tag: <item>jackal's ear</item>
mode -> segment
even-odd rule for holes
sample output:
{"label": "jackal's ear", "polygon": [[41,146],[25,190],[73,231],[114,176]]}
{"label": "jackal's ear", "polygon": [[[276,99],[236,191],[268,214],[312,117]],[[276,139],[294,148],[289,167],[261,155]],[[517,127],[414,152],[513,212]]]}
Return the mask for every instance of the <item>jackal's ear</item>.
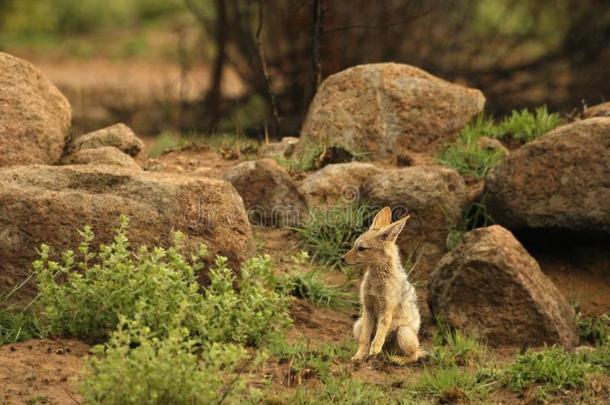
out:
{"label": "jackal's ear", "polygon": [[390,242],[395,242],[398,236],[403,229],[407,220],[410,219],[408,215],[399,220],[383,228],[377,236],[377,238],[383,241]]}
{"label": "jackal's ear", "polygon": [[390,225],[392,213],[390,207],[386,206],[377,213],[371,225],[370,230],[376,230],[381,229],[386,226]]}

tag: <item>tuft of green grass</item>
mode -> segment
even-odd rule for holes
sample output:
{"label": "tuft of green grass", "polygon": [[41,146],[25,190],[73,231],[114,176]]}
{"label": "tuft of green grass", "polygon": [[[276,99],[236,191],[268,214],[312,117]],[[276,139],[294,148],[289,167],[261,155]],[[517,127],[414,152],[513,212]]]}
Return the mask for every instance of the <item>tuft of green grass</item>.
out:
{"label": "tuft of green grass", "polygon": [[309,342],[301,341],[290,343],[282,339],[269,347],[271,354],[278,359],[280,363],[288,364],[288,373],[286,381],[290,385],[301,385],[304,380],[314,377],[322,379],[329,376],[332,359],[329,354],[318,350],[311,348]]}
{"label": "tuft of green grass", "polygon": [[287,158],[279,156],[275,158],[277,162],[289,172],[305,172],[315,170],[317,161],[324,152],[324,146],[317,144],[308,144],[298,156]]}
{"label": "tuft of green grass", "polygon": [[455,169],[461,174],[483,179],[491,168],[498,164],[505,156],[503,150],[483,148],[478,142],[483,136],[505,140],[513,139],[522,144],[533,140],[553,129],[560,124],[561,120],[557,113],[549,113],[544,105],[531,112],[526,109],[512,111],[511,115],[497,123],[490,117],[480,114],[462,130],[458,138],[455,142],[448,145],[442,150],[438,158],[440,163]]}
{"label": "tuft of green grass", "polygon": [[319,169],[328,164],[337,163],[341,163],[366,160],[368,154],[365,152],[350,150],[337,146],[329,146],[325,143],[319,143],[307,142],[295,156],[289,157],[276,156],[275,158],[278,163],[290,172],[305,172]]}
{"label": "tuft of green grass", "polygon": [[287,283],[290,294],[299,298],[305,299],[319,305],[327,306],[333,308],[347,308],[354,307],[357,303],[357,299],[354,293],[348,291],[344,291],[341,286],[330,284],[323,279],[321,271],[317,269],[314,269],[306,272],[294,273],[288,277]]}
{"label": "tuft of green grass", "polygon": [[348,375],[342,375],[326,378],[321,389],[304,388],[299,388],[289,402],[302,405],[311,404],[311,405],[324,404],[353,405],[362,405],[395,403],[396,399],[382,388],[376,385],[360,381],[352,378]]}
{"label": "tuft of green grass", "polygon": [[419,397],[433,398],[440,403],[456,403],[468,401],[482,400],[487,396],[492,385],[496,383],[497,377],[496,373],[484,366],[486,354],[486,347],[476,339],[464,335],[457,330],[453,330],[444,322],[437,320],[439,328],[432,337],[433,347],[429,356],[430,363],[416,381],[411,389],[413,394]]}
{"label": "tuft of green grass", "polygon": [[42,338],[46,337],[47,333],[39,318],[30,310],[22,310],[20,311],[8,309],[0,309],[0,346],[5,344],[14,343],[34,338]]}
{"label": "tuft of green grass", "polygon": [[454,365],[437,368],[426,367],[411,389],[416,396],[422,397],[430,397],[435,399],[440,403],[460,403],[470,401],[480,401],[486,397],[490,391],[490,387],[494,382],[489,382],[484,374],[479,374],[473,371],[465,370]]}
{"label": "tuft of green grass", "polygon": [[210,149],[218,153],[227,158],[235,158],[243,156],[248,157],[254,157],[261,145],[260,141],[256,139],[248,137],[241,132],[237,131],[232,132],[216,133],[195,138],[195,136],[190,137],[194,142],[201,143],[208,145]]}
{"label": "tuft of green grass", "polygon": [[476,339],[463,335],[460,331],[451,329],[445,322],[438,322],[439,326],[439,330],[433,335],[433,348],[430,356],[432,363],[442,367],[464,366],[472,368],[482,363],[486,353],[486,346]]}
{"label": "tuft of green grass", "polygon": [[606,343],[598,347],[593,350],[583,350],[580,354],[582,360],[596,367],[599,367],[602,372],[609,376],[610,376],[610,342],[606,342]]}
{"label": "tuft of green grass", "polygon": [[300,385],[306,380],[314,377],[322,381],[332,378],[331,365],[338,360],[348,361],[356,350],[356,342],[350,339],[338,344],[326,344],[318,347],[314,345],[309,341],[301,340],[294,342],[288,342],[284,337],[270,342],[266,347],[269,352],[279,363],[288,365],[288,374],[286,378],[287,385]]}
{"label": "tuft of green grass", "polygon": [[300,241],[300,245],[319,263],[327,267],[336,268],[342,265],[341,258],[351,247],[355,239],[362,233],[367,230],[371,219],[375,213],[365,202],[357,204],[337,205],[323,209],[312,209],[307,223],[296,229]]}
{"label": "tuft of green grass", "polygon": [[[349,285],[337,285],[330,283],[324,279],[322,271],[318,268],[311,268],[306,271],[302,271],[297,267],[291,271],[283,279],[280,283],[287,293],[293,296],[307,300],[315,304],[335,308],[349,308],[354,307],[357,303],[357,298],[355,294],[344,289]],[[297,265],[304,266],[309,260],[309,255],[305,252],[301,252],[293,258]]]}
{"label": "tuft of green grass", "polygon": [[515,361],[504,370],[503,375],[504,384],[513,391],[519,392],[532,387],[537,387],[539,396],[543,398],[550,394],[559,394],[574,389],[586,388],[591,376],[602,371],[601,367],[593,362],[585,355],[574,352],[569,352],[559,346],[539,351],[530,350],[518,356]]}
{"label": "tuft of green grass", "polygon": [[532,112],[526,109],[512,111],[510,116],[506,118],[497,125],[497,129],[494,136],[497,138],[511,137],[514,139],[523,143],[529,142],[550,131],[559,125],[561,121],[559,114],[555,113],[549,113],[545,105],[536,109]]}
{"label": "tuft of green grass", "polygon": [[496,133],[496,128],[492,119],[482,114],[480,114],[470,123],[464,128],[455,142],[446,146],[442,151],[439,157],[440,163],[453,168],[461,174],[468,175],[477,178],[481,178],[485,177],[489,170],[501,161],[504,157],[504,152],[497,150],[491,150],[483,148],[479,145],[479,139],[483,136],[493,137]]}
{"label": "tuft of green grass", "polygon": [[167,152],[178,149],[182,147],[186,144],[186,140],[177,133],[169,132],[166,131],[161,133],[155,140],[155,142],[153,146],[149,152],[149,157],[153,158],[157,158]]}
{"label": "tuft of green grass", "polygon": [[456,247],[460,242],[465,233],[477,228],[493,225],[495,222],[487,210],[485,203],[485,195],[478,201],[472,202],[469,207],[465,211],[460,221],[455,228],[450,231],[447,237],[446,244],[448,249],[450,250]]}
{"label": "tuft of green grass", "polygon": [[193,133],[191,134],[182,134],[169,131],[161,133],[155,142],[155,144],[149,153],[150,157],[156,158],[170,151],[177,150],[181,150],[195,147],[206,148],[220,154],[227,159],[236,159],[243,156],[248,157],[254,157],[260,148],[261,142],[256,139],[250,138],[239,132],[216,133],[205,135]]}
{"label": "tuft of green grass", "polygon": [[579,315],[577,320],[578,322],[579,332],[581,339],[594,345],[598,346],[602,346],[610,343],[610,312],[597,317],[584,317]]}

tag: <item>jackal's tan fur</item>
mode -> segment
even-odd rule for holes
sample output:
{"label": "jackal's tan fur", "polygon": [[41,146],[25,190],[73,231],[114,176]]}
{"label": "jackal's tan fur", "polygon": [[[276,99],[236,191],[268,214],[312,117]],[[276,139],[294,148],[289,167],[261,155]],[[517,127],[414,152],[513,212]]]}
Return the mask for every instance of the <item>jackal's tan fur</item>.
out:
{"label": "jackal's tan fur", "polygon": [[[403,218],[391,224],[391,209],[385,206],[376,216],[369,230],[357,238],[352,249],[343,257],[348,264],[360,264],[366,271],[360,288],[360,299],[362,307],[362,317],[354,324],[354,336],[359,341],[357,353],[353,356],[353,360],[358,361],[366,357],[379,354],[386,343],[395,346],[405,357],[405,362],[414,362],[425,354],[419,347],[418,333],[420,325],[420,317],[415,289],[408,281],[406,273],[402,267],[396,240],[403,228],[408,217]],[[371,343],[373,332],[374,337]]]}

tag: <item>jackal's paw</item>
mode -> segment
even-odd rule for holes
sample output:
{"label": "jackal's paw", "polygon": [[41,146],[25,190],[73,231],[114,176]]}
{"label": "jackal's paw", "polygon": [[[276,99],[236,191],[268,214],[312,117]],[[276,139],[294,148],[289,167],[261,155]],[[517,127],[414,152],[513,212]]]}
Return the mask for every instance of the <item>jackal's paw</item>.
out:
{"label": "jackal's paw", "polygon": [[372,346],[369,351],[368,355],[371,356],[376,356],[380,354],[382,349],[382,347]]}
{"label": "jackal's paw", "polygon": [[352,361],[359,362],[363,360],[366,356],[366,349],[362,350],[358,350],[352,357]]}
{"label": "jackal's paw", "polygon": [[350,359],[354,362],[361,362],[365,357],[365,353],[360,351],[358,352]]}

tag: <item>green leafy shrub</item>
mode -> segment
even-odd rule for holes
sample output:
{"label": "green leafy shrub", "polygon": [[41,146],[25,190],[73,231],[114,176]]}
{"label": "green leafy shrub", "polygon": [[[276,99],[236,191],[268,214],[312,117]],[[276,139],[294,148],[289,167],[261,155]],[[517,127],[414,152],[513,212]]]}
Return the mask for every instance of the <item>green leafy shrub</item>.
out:
{"label": "green leafy shrub", "polygon": [[[52,335],[71,336],[93,341],[105,338],[117,325],[121,315],[131,320],[137,313],[144,325],[160,336],[167,335],[171,319],[185,305],[184,326],[201,341],[258,344],[268,337],[282,332],[290,321],[287,313],[288,299],[275,285],[269,257],[258,257],[247,260],[237,280],[226,264],[226,257],[217,257],[215,266],[210,271],[211,285],[202,289],[195,275],[205,267],[201,259],[208,255],[203,245],[188,261],[184,256],[183,235],[176,233],[172,247],[167,249],[142,247],[132,251],[126,235],[128,224],[127,218],[123,217],[111,245],[101,245],[96,252],[89,247],[94,236],[90,228],[85,228],[78,256],[72,251],[63,252],[61,263],[50,260],[50,249],[46,246],[41,247],[41,258],[34,263],[40,293],[39,304],[42,308],[43,320]],[[241,286],[237,291],[234,287],[234,282]]]}
{"label": "green leafy shrub", "polygon": [[538,352],[530,350],[518,356],[515,362],[506,368],[503,379],[506,386],[515,391],[520,391],[535,386],[539,386],[539,392],[542,397],[550,393],[559,393],[567,390],[586,387],[590,376],[601,371],[601,367],[589,361],[586,355],[573,352],[567,352],[564,348],[554,347]]}
{"label": "green leafy shrub", "polygon": [[40,251],[40,259],[33,264],[40,293],[38,301],[43,310],[44,320],[48,325],[50,333],[54,335],[75,337],[87,340],[99,340],[105,338],[118,324],[119,314],[131,319],[137,311],[148,327],[157,332],[165,333],[170,319],[184,301],[193,309],[185,323],[195,330],[198,322],[196,315],[202,300],[195,274],[204,267],[201,258],[208,254],[203,246],[193,258],[193,266],[182,256],[182,234],[176,234],[173,246],[168,249],[142,247],[136,251],[132,251],[127,238],[128,219],[123,216],[112,243],[100,246],[98,251],[92,251],[91,245],[94,235],[90,227],[86,227],[81,233],[83,240],[78,249],[78,256],[72,251],[63,252],[61,263],[50,259],[51,249],[43,244]]}
{"label": "green leafy shrub", "polygon": [[493,167],[503,159],[504,155],[502,151],[482,148],[479,144],[479,139],[483,136],[494,137],[497,130],[492,119],[482,114],[478,116],[462,130],[456,142],[448,145],[443,149],[439,157],[440,163],[453,168],[461,174],[468,175],[478,178],[483,178],[489,171]]}
{"label": "green leafy shrub", "polygon": [[559,114],[555,113],[549,113],[545,105],[531,112],[526,109],[512,111],[510,116],[506,118],[498,124],[494,134],[496,138],[510,137],[523,143],[529,142],[550,131],[559,125],[561,121]]}
{"label": "green leafy shrub", "polygon": [[[271,258],[267,255],[248,260],[242,268],[240,277],[236,281],[232,271],[226,265],[226,258],[218,257],[216,261],[216,267],[210,270],[211,285],[204,289],[204,297],[202,301],[199,331],[209,340],[215,342],[233,342],[251,345],[259,345],[283,332],[290,323],[288,312],[289,298],[281,290],[271,268]],[[237,291],[233,286],[235,281],[240,286]]]}
{"label": "green leafy shrub", "polygon": [[235,370],[238,364],[246,355],[245,350],[237,346],[214,344],[205,345],[201,350],[197,349],[196,341],[189,339],[189,330],[180,326],[183,322],[180,315],[173,318],[165,338],[160,338],[146,325],[147,321],[137,316],[132,320],[121,317],[117,330],[111,334],[109,341],[104,346],[96,346],[93,350],[95,355],[89,359],[85,369],[81,391],[88,404],[198,404],[219,403],[223,400],[236,398],[245,395],[244,384]]}
{"label": "green leafy shrub", "polygon": [[300,241],[300,245],[316,260],[325,266],[333,268],[341,265],[341,258],[351,247],[355,239],[362,233],[367,230],[371,219],[375,212],[365,203],[358,204],[337,205],[324,209],[311,209],[309,221],[300,228],[296,228]]}

